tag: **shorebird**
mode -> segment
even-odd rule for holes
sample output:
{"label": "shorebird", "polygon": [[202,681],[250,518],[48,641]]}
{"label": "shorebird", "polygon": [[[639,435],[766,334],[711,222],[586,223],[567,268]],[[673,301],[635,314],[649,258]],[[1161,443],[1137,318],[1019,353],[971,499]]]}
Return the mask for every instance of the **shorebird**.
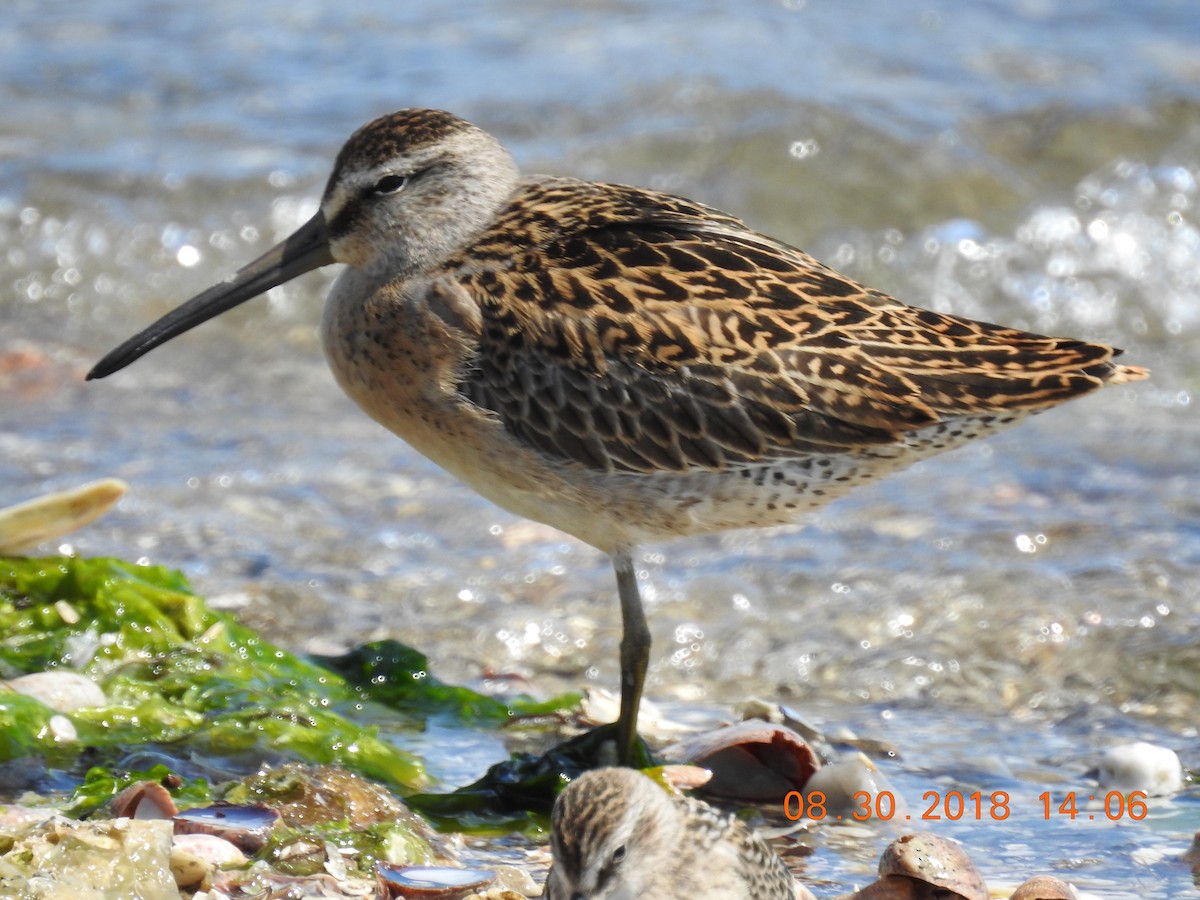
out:
{"label": "shorebird", "polygon": [[589,771],[570,783],[557,798],[552,814],[551,850],[554,860],[545,886],[545,900],[633,900],[638,897],[659,900],[795,900],[796,883],[780,857],[745,822],[693,798],[674,796],[641,772],[631,769],[602,768]]}
{"label": "shorebird", "polygon": [[1112,362],[1118,351],[1100,344],[1039,335],[912,307],[839,274],[798,249],[755,231],[735,217],[689,200],[640,188],[557,177],[521,177],[510,154],[492,135],[445,111],[410,108],[376,119],[355,132],[340,151],[316,214],[292,235],[227,279],[183,304],[108,354],[87,376],[103,378],[198,324],[307,271],[334,263],[346,264],[324,304],[323,348],[338,383],[368,414],[497,505],[565,531],[609,554],[614,565],[622,618],[619,760],[630,759],[651,644],[631,551],[644,542],[736,528],[789,524],[853,486],[1103,386],[1141,379],[1146,371]]}

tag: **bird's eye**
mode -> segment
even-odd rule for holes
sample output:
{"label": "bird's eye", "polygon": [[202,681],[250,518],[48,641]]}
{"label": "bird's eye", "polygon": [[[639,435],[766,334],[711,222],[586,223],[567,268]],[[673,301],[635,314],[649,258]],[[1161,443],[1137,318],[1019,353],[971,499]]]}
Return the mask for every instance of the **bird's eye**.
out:
{"label": "bird's eye", "polygon": [[408,181],[407,176],[392,174],[388,174],[380,178],[376,183],[372,189],[372,193],[378,195],[388,195],[397,193],[405,187]]}
{"label": "bird's eye", "polygon": [[621,845],[614,850],[611,859],[611,863],[614,865],[618,864],[625,859],[627,852],[625,845]]}

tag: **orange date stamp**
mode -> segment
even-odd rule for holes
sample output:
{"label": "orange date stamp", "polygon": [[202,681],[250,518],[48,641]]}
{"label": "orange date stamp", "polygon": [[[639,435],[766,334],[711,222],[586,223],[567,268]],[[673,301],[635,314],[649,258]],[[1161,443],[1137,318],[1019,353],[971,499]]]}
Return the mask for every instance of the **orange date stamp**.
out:
{"label": "orange date stamp", "polygon": [[[784,815],[791,821],[807,818],[817,821],[828,819],[857,821],[882,820],[960,821],[1003,821],[1010,817],[1013,802],[1010,794],[1002,790],[986,793],[979,791],[967,794],[957,790],[943,792],[930,790],[921,795],[926,807],[918,814],[905,813],[891,790],[874,793],[860,791],[853,794],[851,807],[845,813],[830,815],[826,795],[820,791],[807,792],[791,791],[784,798]],[[1117,821],[1124,819],[1140,821],[1148,815],[1147,793],[1143,791],[1124,793],[1117,791],[1088,795],[1081,802],[1075,791],[1069,791],[1059,799],[1044,791],[1038,797],[1042,819],[1099,820]]]}

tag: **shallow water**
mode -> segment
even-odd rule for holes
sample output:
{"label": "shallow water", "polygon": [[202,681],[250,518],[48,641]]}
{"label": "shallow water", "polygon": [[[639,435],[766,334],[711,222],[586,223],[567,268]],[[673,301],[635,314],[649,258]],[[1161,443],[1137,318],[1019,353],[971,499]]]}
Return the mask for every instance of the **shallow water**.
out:
{"label": "shallow water", "polygon": [[[335,389],[313,332],[329,275],[317,273],[175,341],[114,378],[84,385],[81,374],[112,345],[281,238],[310,214],[333,156],[348,132],[374,115],[405,105],[445,106],[498,133],[528,169],[647,184],[717,204],[907,301],[980,318],[1118,344],[1154,378],[1057,409],[997,438],[930,461],[834,504],[802,528],[731,534],[646,549],[640,568],[656,640],[650,697],[720,710],[749,693],[785,700],[823,721],[894,741],[903,757],[889,773],[914,803],[946,773],[966,784],[1000,778],[1034,798],[1048,784],[1084,792],[1094,755],[1119,739],[1169,744],[1200,769],[1200,490],[1196,396],[1200,379],[1200,19],[1188,1],[1094,2],[1073,13],[1044,2],[692,4],[684,14],[650,2],[420,4],[284,2],[190,4],[109,1],[77,6],[15,2],[0,13],[0,332],[0,502],[113,474],[133,485],[114,515],[67,540],[71,550],[165,562],[291,646],[325,648],[387,633],[427,650],[443,677],[473,680],[486,670],[527,674],[537,690],[616,683],[617,614],[608,563],[590,548],[489,506],[365,418]],[[1139,824],[1045,822],[1035,812],[1005,821],[943,823],[1000,880],[1057,868],[1105,896],[1182,896],[1193,882],[1176,854],[1200,826],[1195,789]],[[863,881],[882,844],[830,838],[810,864],[820,894]],[[450,779],[495,761],[486,741]]]}

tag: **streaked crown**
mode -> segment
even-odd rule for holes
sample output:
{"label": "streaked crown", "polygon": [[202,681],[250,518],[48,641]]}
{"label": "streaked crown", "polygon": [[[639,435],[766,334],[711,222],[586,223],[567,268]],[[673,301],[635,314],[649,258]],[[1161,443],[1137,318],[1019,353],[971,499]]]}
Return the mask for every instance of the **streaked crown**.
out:
{"label": "streaked crown", "polygon": [[492,136],[466,121],[441,110],[406,109],[378,118],[353,133],[339,153],[321,202],[335,259],[366,271],[383,271],[392,276],[408,276],[432,266],[466,246],[490,223],[514,189],[519,174],[510,155]]}

